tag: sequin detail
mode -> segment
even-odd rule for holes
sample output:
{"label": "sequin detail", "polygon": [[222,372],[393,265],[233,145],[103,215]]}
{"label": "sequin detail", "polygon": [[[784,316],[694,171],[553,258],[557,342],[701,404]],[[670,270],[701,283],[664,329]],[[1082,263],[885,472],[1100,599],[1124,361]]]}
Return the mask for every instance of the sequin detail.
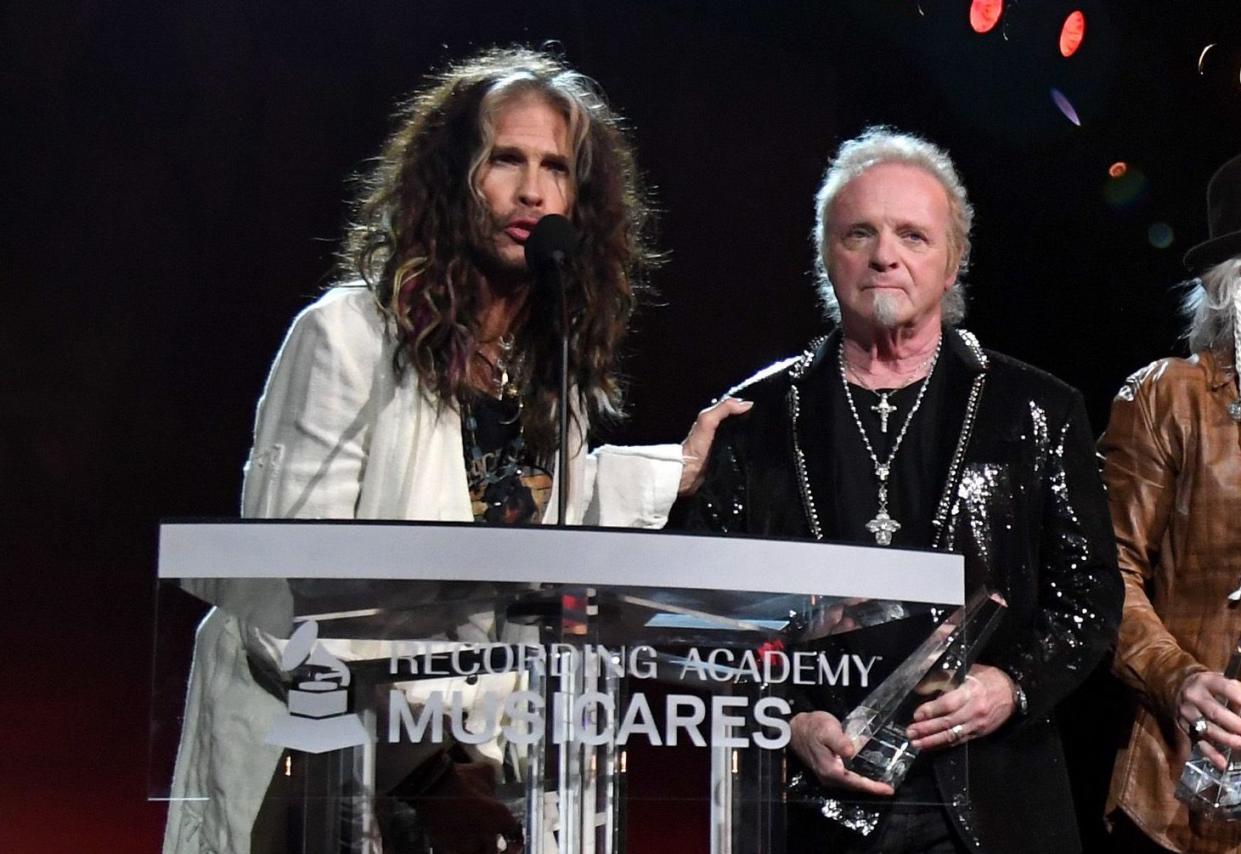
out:
{"label": "sequin detail", "polygon": [[[952,550],[954,541],[953,525],[948,522],[950,513],[954,518],[959,508],[953,501],[954,486],[959,475],[962,461],[972,433],[979,404],[986,380],[986,373],[977,375],[972,384],[967,404],[960,436],[951,461],[943,492],[932,523],[935,533],[932,544],[935,549]],[[963,336],[968,336],[967,343],[971,341],[977,348],[977,340],[969,333],[959,329]],[[984,354],[981,361],[985,368],[987,363]]]}
{"label": "sequin detail", "polygon": [[865,807],[859,804],[847,803],[826,796],[822,787],[814,777],[806,770],[797,770],[789,777],[788,788],[790,799],[812,808],[823,817],[839,824],[865,837],[873,833],[877,827],[882,814],[879,810]]}
{"label": "sequin detail", "polygon": [[973,849],[979,852],[982,848],[982,843],[973,820],[973,805],[967,794],[960,792],[952,796],[950,814],[955,818],[957,827],[968,845]]}
{"label": "sequin detail", "polygon": [[[1036,454],[1036,472],[1040,473],[1045,469],[1043,464],[1047,459],[1050,452],[1050,432],[1047,413],[1038,403],[1030,400],[1029,405],[1031,420],[1031,428]],[[1063,454],[1063,436],[1061,436],[1060,453]]]}
{"label": "sequin detail", "polygon": [[[985,564],[990,565],[992,561],[990,544],[995,541],[993,523],[999,521],[1007,524],[1011,518],[1010,507],[1006,502],[997,502],[995,497],[1011,492],[1011,479],[1007,466],[992,464],[974,464],[967,467],[961,477],[957,490],[958,512],[963,512],[969,526],[970,536],[979,556]],[[1002,519],[993,518],[997,512],[1002,513]]]}
{"label": "sequin detail", "polygon": [[[1119,620],[1122,589],[1108,550],[1106,505],[1094,480],[1097,473],[1084,406],[1064,387],[1000,356],[988,357],[969,334],[954,329],[963,344],[954,353],[963,371],[965,417],[935,509],[935,547],[964,553],[969,571],[983,574],[1015,598],[1022,623],[1005,644],[988,651],[988,662],[1006,671],[1027,693],[1031,723],[1044,725],[1055,702],[1095,664]],[[715,469],[714,500],[706,521],[716,528],[749,525],[781,535],[804,535],[807,518],[815,529],[821,523],[807,477],[818,451],[813,424],[799,419],[811,413],[804,383],[817,382],[820,366],[814,359],[823,347],[817,344],[787,366],[789,386],[784,386],[752,438],[772,443],[774,428],[782,429],[783,448],[759,451],[744,444],[723,451]],[[973,851],[981,851],[979,815],[994,804],[994,791],[970,790],[964,752],[960,758],[937,756],[936,781],[956,830]],[[884,805],[842,801],[840,793],[820,787],[811,773],[816,789],[795,793],[790,785],[785,794],[826,819],[864,835],[882,829]],[[776,478],[750,480],[751,466],[768,465],[774,458],[784,467]],[[829,489],[832,484],[814,482],[815,490]]]}
{"label": "sequin detail", "polygon": [[868,836],[875,831],[879,823],[880,815],[877,811],[865,809],[856,805],[845,804],[834,799],[824,798],[819,806],[819,813],[826,818],[832,820],[864,837]]}
{"label": "sequin detail", "polygon": [[[745,530],[746,507],[741,497],[736,490],[726,490],[727,494],[723,500],[718,500],[704,489],[699,496],[699,505],[702,509],[703,518],[709,530],[721,533],[739,532]],[[742,467],[733,447],[726,446],[723,465],[727,467],[727,480],[732,483],[742,483],[744,478]]]}
{"label": "sequin detail", "polygon": [[821,337],[811,342],[810,346],[789,370],[790,384],[788,399],[795,465],[797,471],[800,494],[810,530],[815,540],[822,540],[823,536],[817,511],[807,472],[804,452],[801,447],[798,432],[798,421],[800,413],[800,395],[797,383],[804,375],[812,362],[816,351],[822,346],[827,338]]}

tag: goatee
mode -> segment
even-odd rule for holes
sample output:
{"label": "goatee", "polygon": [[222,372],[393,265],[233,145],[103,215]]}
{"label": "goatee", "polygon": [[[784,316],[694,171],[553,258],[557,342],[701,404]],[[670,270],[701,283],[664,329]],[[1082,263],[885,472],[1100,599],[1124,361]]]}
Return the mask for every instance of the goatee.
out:
{"label": "goatee", "polygon": [[873,313],[878,324],[887,329],[894,329],[902,323],[900,299],[897,295],[880,292],[875,294],[873,298]]}

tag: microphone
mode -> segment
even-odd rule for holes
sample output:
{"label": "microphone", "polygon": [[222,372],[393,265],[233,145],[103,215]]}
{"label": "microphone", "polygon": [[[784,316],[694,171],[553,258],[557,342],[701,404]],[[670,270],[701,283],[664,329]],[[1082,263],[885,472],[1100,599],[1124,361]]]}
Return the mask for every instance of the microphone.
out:
{"label": "microphone", "polygon": [[570,478],[568,450],[569,430],[569,330],[568,306],[561,273],[567,259],[577,248],[578,236],[566,217],[549,213],[538,220],[524,244],[524,252],[527,265],[541,287],[551,291],[559,302],[560,312],[559,336],[560,350],[558,410],[557,499],[557,526],[566,526],[567,504]]}
{"label": "microphone", "polygon": [[566,218],[557,214],[548,214],[538,220],[524,244],[524,253],[528,268],[541,279],[558,273],[569,256],[573,254],[578,244],[578,236],[574,228]]}

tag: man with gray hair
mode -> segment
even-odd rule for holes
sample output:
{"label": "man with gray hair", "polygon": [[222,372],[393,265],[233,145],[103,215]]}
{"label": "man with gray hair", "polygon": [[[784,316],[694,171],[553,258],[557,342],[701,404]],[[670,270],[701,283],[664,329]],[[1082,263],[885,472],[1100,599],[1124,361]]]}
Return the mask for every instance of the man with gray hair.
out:
{"label": "man with gray hair", "polygon": [[754,408],[722,425],[709,461],[705,484],[682,511],[690,528],[951,551],[964,555],[968,591],[985,585],[1003,596],[1008,606],[1003,620],[961,685],[921,704],[907,733],[921,753],[897,790],[850,771],[854,747],[840,727],[847,706],[821,694],[794,711],[791,743],[800,775],[816,785],[812,813],[790,817],[789,849],[843,852],[1073,852],[1080,848],[1064,758],[1051,712],[1097,664],[1114,637],[1122,596],[1115,546],[1083,402],[1077,391],[1041,371],[981,347],[973,335],[957,326],[966,310],[960,277],[968,262],[973,211],[947,152],[916,136],[874,127],[840,146],[817,193],[814,238],[822,300],[837,328],[801,355],[767,369],[739,386]]}
{"label": "man with gray hair", "polygon": [[1109,424],[1100,445],[1105,457],[1104,474],[1118,545],[1126,598],[1113,670],[1140,700],[1128,745],[1118,755],[1108,804],[1119,851],[1241,852],[1241,825],[1192,815],[1173,794],[1192,743],[1220,769],[1230,751],[1241,748],[1241,683],[1223,673],[1241,630],[1241,612],[1232,604],[1241,576],[1241,402],[1237,366],[1241,350],[1241,157],[1234,157],[1216,172],[1207,189],[1210,238],[1189,250],[1184,263],[1196,276],[1186,291],[1184,309],[1189,357],[1160,359],[1129,377],[1113,402]]}

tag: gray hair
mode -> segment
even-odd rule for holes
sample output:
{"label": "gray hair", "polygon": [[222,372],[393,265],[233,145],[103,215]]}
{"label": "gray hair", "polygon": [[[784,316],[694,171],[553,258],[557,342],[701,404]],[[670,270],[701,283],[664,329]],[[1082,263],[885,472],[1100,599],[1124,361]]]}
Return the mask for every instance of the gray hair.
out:
{"label": "gray hair", "polygon": [[921,137],[882,126],[872,126],[857,137],[844,142],[830,162],[815,198],[816,219],[811,238],[816,249],[815,270],[816,286],[824,312],[829,320],[840,322],[840,307],[828,274],[826,262],[830,208],[839,192],[850,182],[872,167],[887,163],[899,163],[921,169],[939,181],[948,196],[950,215],[948,234],[950,250],[957,254],[958,278],[944,296],[941,305],[944,322],[954,326],[964,319],[966,311],[965,286],[962,278],[968,267],[971,248],[970,236],[974,211],[955,166],[946,151]]}
{"label": "gray hair", "polygon": [[1241,257],[1234,257],[1208,269],[1198,278],[1190,281],[1182,301],[1181,311],[1188,324],[1182,336],[1193,353],[1208,351],[1232,361],[1238,357],[1236,353],[1239,309],[1238,304],[1241,299]]}

